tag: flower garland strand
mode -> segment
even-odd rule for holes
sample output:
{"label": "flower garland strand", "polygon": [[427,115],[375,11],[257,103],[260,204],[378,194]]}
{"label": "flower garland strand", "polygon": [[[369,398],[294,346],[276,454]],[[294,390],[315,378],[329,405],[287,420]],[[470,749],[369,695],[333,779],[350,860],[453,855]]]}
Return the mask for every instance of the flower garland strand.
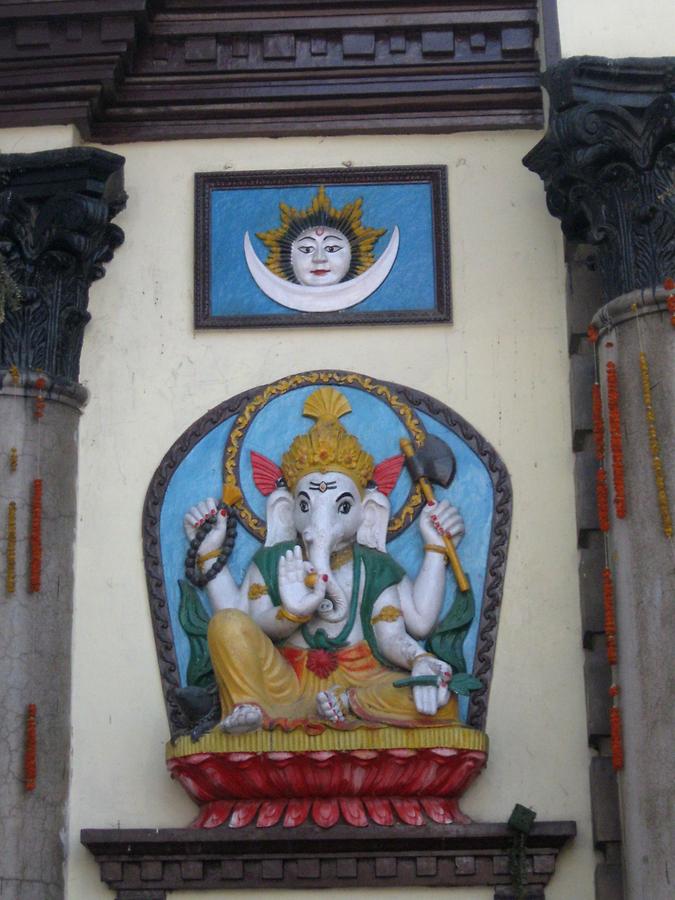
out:
{"label": "flower garland strand", "polygon": [[652,462],[663,531],[666,537],[671,538],[673,533],[672,519],[670,513],[670,507],[660,453],[660,444],[658,439],[652,402],[649,365],[645,352],[640,351],[640,363],[643,398],[648,428],[648,439],[652,458]]}
{"label": "flower garland strand", "polygon": [[[604,428],[602,413],[602,400],[598,376],[598,361],[597,344],[600,336],[597,327],[590,325],[588,331],[588,337],[594,347],[595,367],[595,382],[593,386],[593,430],[596,460],[600,463],[597,472],[596,490],[599,524],[603,534],[605,565],[602,575],[603,587],[604,626],[607,642],[607,656],[609,665],[613,668],[617,665],[618,657],[613,579],[609,565],[609,507],[606,471],[604,465],[605,451]],[[622,769],[624,764],[621,715],[617,700],[619,688],[613,681],[609,692],[612,699],[609,712],[612,764],[615,771]],[[610,423],[610,446],[612,450],[613,469],[616,473],[615,455],[616,441],[614,435],[618,433],[620,441],[620,422],[618,414],[618,388],[616,382],[616,366],[607,362],[608,388],[608,408]],[[616,474],[614,478],[615,496],[623,496],[623,460],[619,443],[620,476],[618,492]],[[612,405],[616,403],[616,413],[612,412]],[[625,515],[625,497],[623,509]],[[620,510],[617,505],[617,517]]]}
{"label": "flower garland strand", "polygon": [[614,702],[610,709],[610,735],[612,754],[612,764],[615,771],[621,771],[624,767],[624,756],[622,738],[622,724],[621,713],[618,704],[619,687],[613,683],[608,691]]}
{"label": "flower garland strand", "polygon": [[619,396],[617,368],[614,362],[608,361],[606,365],[608,414],[610,443],[614,493],[614,504],[617,517],[623,519],[626,514],[626,507],[622,440],[619,401]]}
{"label": "flower garland strand", "polygon": [[17,505],[15,501],[10,501],[7,514],[7,546],[6,569],[6,594],[10,595],[15,593],[16,585],[16,543],[17,539],[16,524],[16,517]]}
{"label": "flower garland strand", "polygon": [[32,702],[27,708],[26,731],[26,737],[24,761],[24,783],[26,791],[34,791],[36,784],[37,767],[36,762],[37,741],[36,726],[36,705]]}
{"label": "flower garland strand", "polygon": [[[671,314],[671,325],[675,328],[675,293],[670,293],[666,300],[668,310]],[[675,281],[671,278],[666,278],[662,286],[667,290],[673,292],[675,289]]]}
{"label": "flower garland strand", "polygon": [[30,570],[29,591],[34,594],[41,590],[42,537],[42,492],[43,484],[41,479],[34,479],[33,486],[31,513],[30,558]]}
{"label": "flower garland strand", "polygon": [[617,665],[618,659],[616,636],[616,622],[614,600],[614,591],[611,570],[606,566],[603,571],[603,596],[604,618],[604,626],[607,639],[607,656],[609,664],[613,666]]}
{"label": "flower garland strand", "polygon": [[12,447],[10,450],[9,459],[9,463],[10,471],[13,473],[17,471],[18,463],[18,452],[16,447]]}
{"label": "flower garland strand", "polygon": [[605,451],[604,442],[604,425],[602,415],[602,401],[601,396],[600,385],[597,381],[593,384],[592,393],[592,414],[593,434],[595,449],[595,456],[597,461],[602,463]]}
{"label": "flower garland strand", "polygon": [[609,514],[609,499],[606,470],[602,465],[597,469],[596,480],[596,496],[599,524],[600,530],[606,534],[609,530],[610,525]]}

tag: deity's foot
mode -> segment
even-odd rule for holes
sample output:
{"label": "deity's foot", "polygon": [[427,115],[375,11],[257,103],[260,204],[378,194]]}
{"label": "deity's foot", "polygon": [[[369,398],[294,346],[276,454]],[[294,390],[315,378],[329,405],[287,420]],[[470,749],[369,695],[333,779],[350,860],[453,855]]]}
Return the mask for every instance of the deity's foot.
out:
{"label": "deity's foot", "polygon": [[316,697],[317,709],[319,717],[335,724],[337,723],[344,722],[350,710],[349,703],[348,694],[338,687],[332,687],[325,691],[319,692]]}
{"label": "deity's foot", "polygon": [[222,731],[233,734],[241,734],[251,732],[257,730],[262,726],[263,718],[262,710],[257,706],[250,704],[240,704],[234,708],[232,712],[220,722],[219,726]]}

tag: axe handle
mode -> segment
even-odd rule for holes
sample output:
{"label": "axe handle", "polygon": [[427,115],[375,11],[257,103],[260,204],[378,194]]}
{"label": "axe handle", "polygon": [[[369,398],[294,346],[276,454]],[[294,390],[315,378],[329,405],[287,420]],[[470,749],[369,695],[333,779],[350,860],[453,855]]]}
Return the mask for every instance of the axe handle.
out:
{"label": "axe handle", "polygon": [[[444,533],[442,537],[445,549],[454,575],[459,589],[463,593],[469,590],[469,582],[462,568],[456,549],[450,536]],[[421,476],[418,481],[423,494],[428,503],[436,503],[432,487],[427,477]],[[409,440],[401,439],[401,449],[406,457],[411,458],[414,456],[414,450],[412,444]]]}

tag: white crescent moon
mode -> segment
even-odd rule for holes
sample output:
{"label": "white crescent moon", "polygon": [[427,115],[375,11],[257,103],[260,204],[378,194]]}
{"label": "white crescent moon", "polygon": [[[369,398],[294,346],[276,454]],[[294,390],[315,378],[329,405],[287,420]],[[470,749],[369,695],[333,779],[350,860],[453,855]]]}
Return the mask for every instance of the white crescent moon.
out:
{"label": "white crescent moon", "polygon": [[244,251],[247,264],[252,277],[260,289],[272,300],[288,308],[305,312],[337,311],[351,307],[361,302],[377,290],[389,274],[397,255],[399,244],[399,230],[395,225],[389,243],[379,258],[362,274],[344,282],[326,286],[309,286],[293,283],[279,277],[270,271],[257,256],[251,242],[248,231],[244,236]]}

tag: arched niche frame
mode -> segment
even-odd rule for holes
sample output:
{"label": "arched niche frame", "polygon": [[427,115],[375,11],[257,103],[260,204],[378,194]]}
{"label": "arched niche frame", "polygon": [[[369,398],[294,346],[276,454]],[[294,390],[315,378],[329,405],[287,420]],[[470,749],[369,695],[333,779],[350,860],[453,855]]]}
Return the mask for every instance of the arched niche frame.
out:
{"label": "arched niche frame", "polygon": [[[183,567],[187,545],[181,521],[188,507],[204,497],[219,497],[224,480],[235,480],[245,493],[237,536],[230,564],[235,578],[240,578],[248,561],[264,539],[264,497],[256,495],[248,462],[250,450],[257,450],[278,462],[294,436],[307,431],[311,422],[301,414],[305,397],[319,386],[332,385],[346,395],[353,410],[342,421],[377,461],[399,452],[400,437],[408,437],[419,447],[428,432],[446,441],[456,455],[457,473],[449,489],[435,488],[437,499],[447,498],[462,511],[467,532],[459,548],[460,559],[473,584],[477,611],[464,646],[469,671],[480,680],[483,686],[461,701],[460,711],[466,724],[484,731],[504,580],[512,509],[512,492],[507,468],[492,445],[455,411],[437,399],[411,388],[346,371],[328,370],[299,373],[236,395],[209,411],[190,426],[169,449],[154,474],[147,491],[143,513],[143,546],[150,607],[162,685],[172,739],[187,726],[171,692],[186,683],[187,639],[178,621],[179,579],[185,578]],[[418,528],[410,527],[422,508],[421,494],[404,469],[391,495],[392,508],[387,549],[414,577],[423,553]],[[454,593],[454,581],[449,575],[446,600],[448,607]]]}

